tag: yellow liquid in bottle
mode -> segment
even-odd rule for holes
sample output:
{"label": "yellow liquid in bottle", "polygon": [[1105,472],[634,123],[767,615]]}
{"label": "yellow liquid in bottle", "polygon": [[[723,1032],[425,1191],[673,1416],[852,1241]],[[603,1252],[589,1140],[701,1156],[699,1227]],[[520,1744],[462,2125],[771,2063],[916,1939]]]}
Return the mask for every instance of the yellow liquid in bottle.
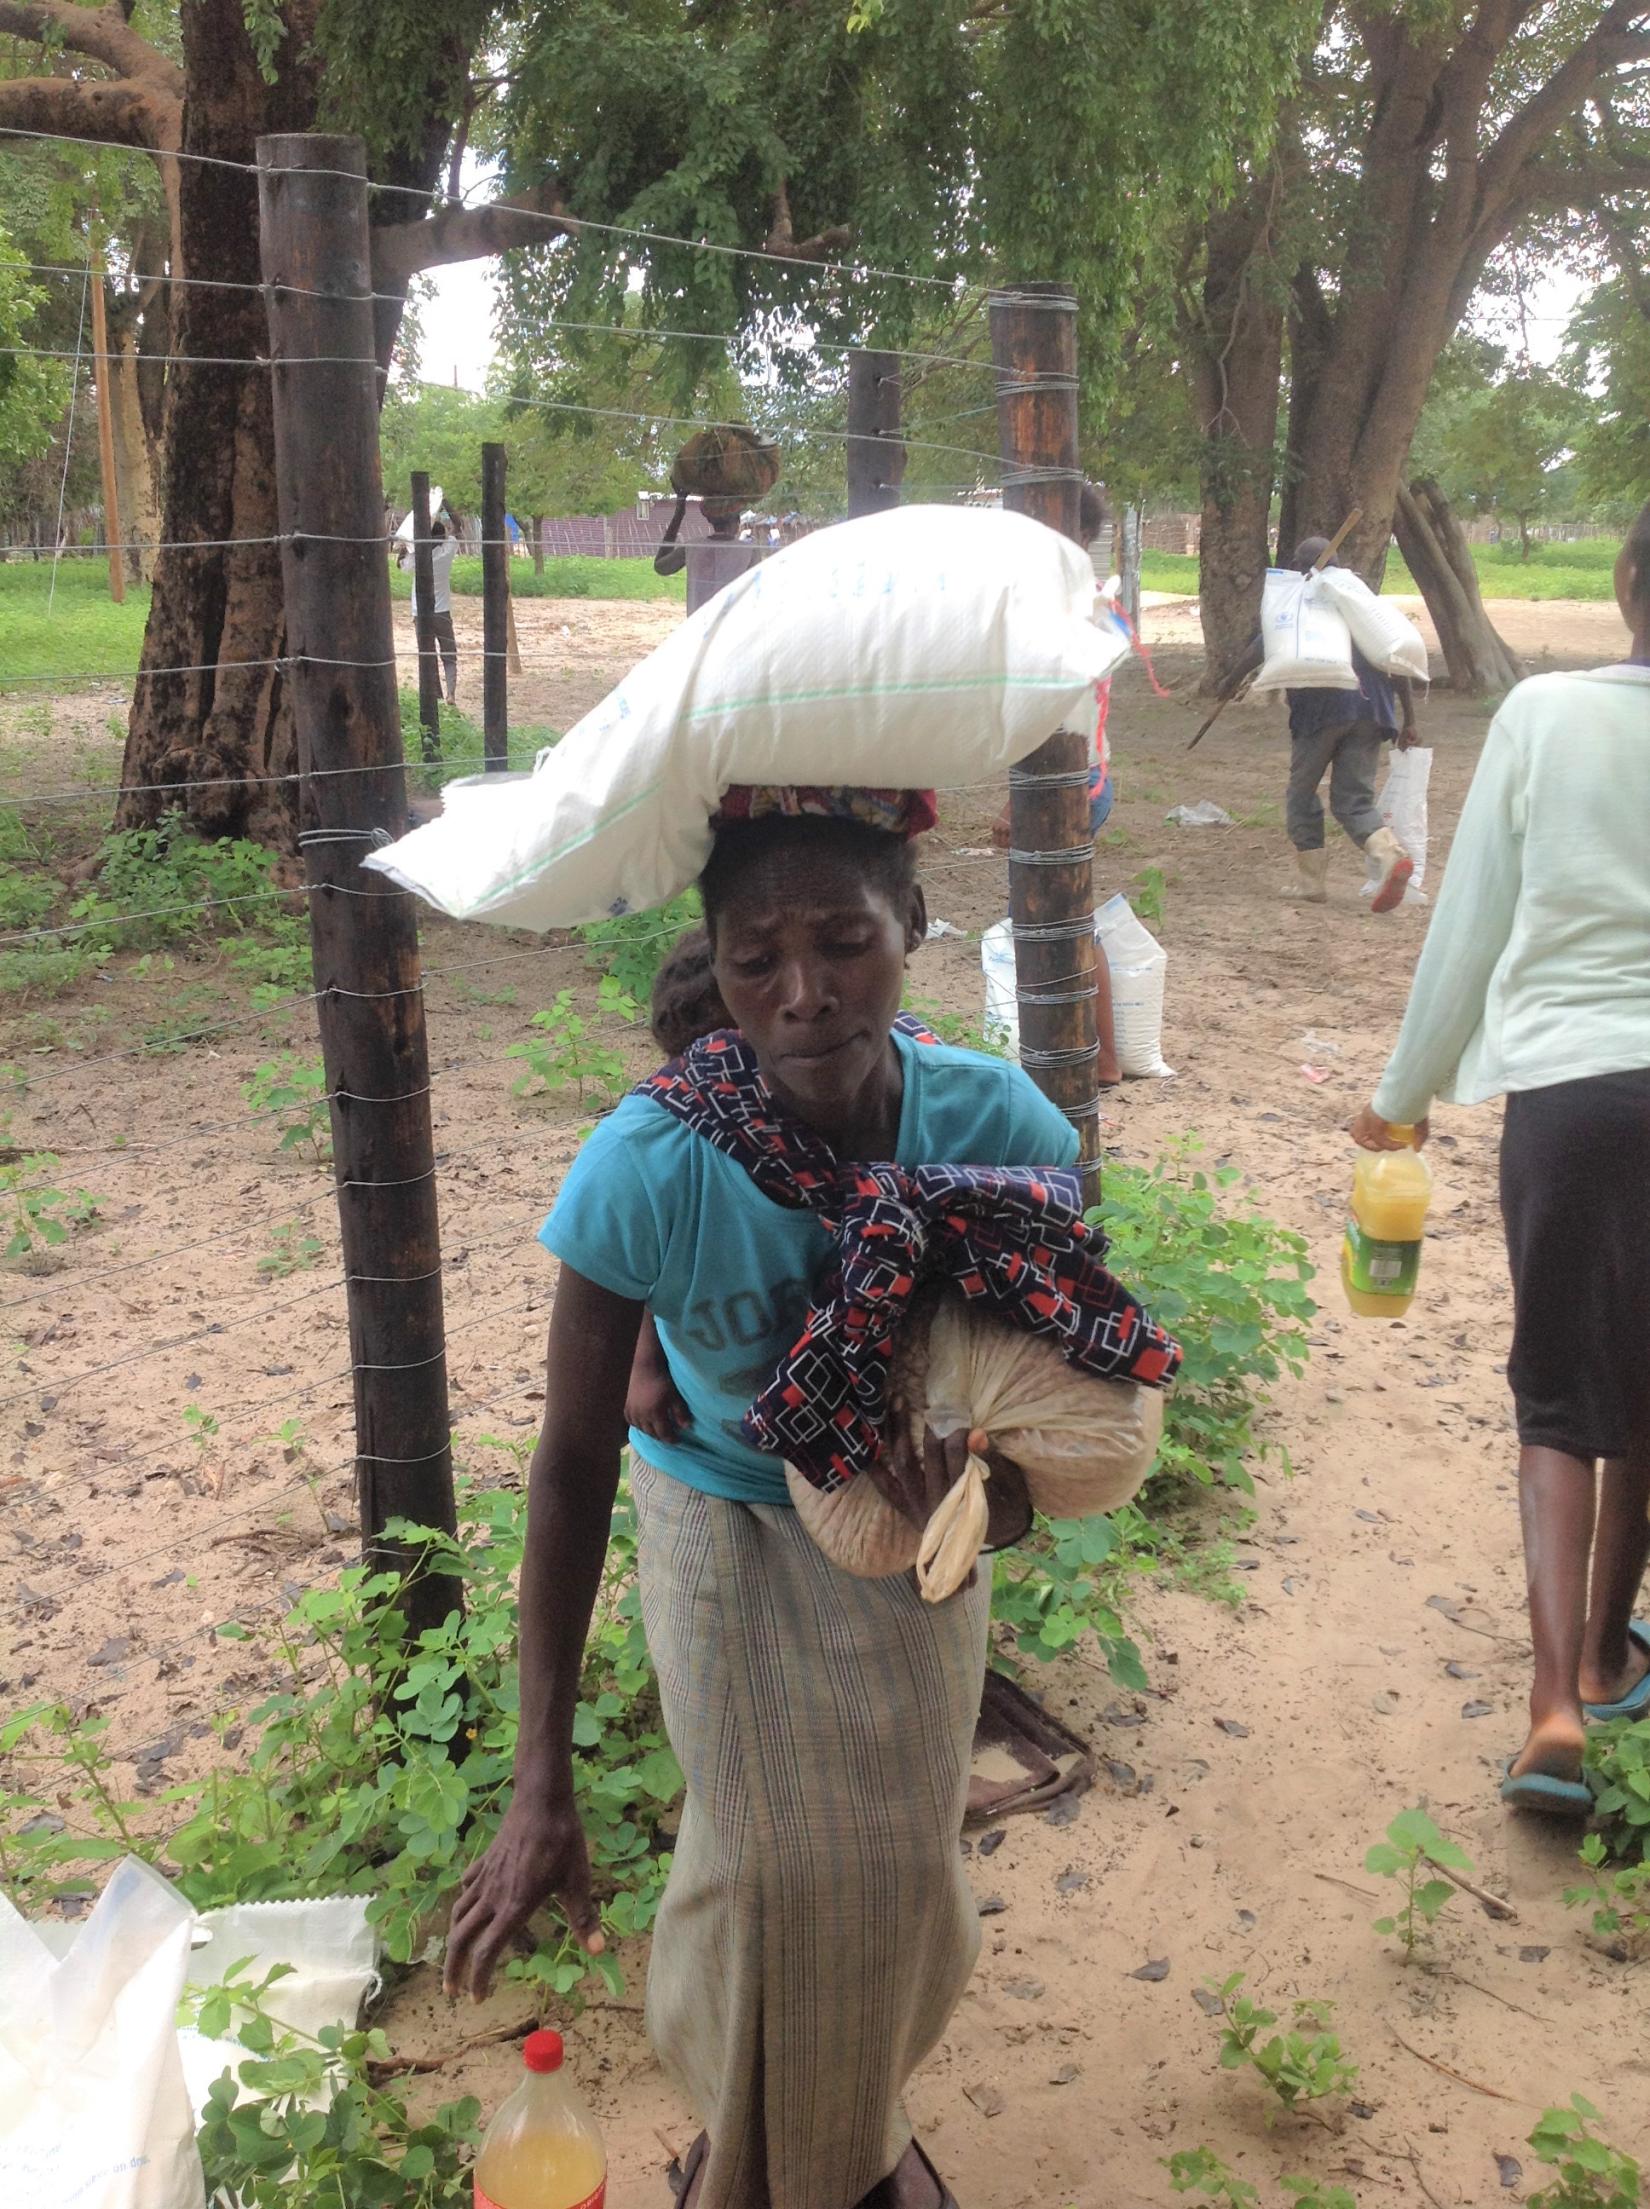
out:
{"label": "yellow liquid in bottle", "polygon": [[[1408,1148],[1384,1153],[1360,1152],[1355,1169],[1350,1219],[1342,1250],[1342,1277],[1350,1309],[1358,1316],[1392,1319],[1407,1313],[1415,1294],[1421,1247],[1432,1190],[1431,1172],[1418,1152]],[[1395,1129],[1396,1134],[1411,1135],[1411,1130]]]}
{"label": "yellow liquid in bottle", "polygon": [[602,2209],[605,2191],[605,2153],[595,2120],[559,2074],[531,2075],[504,2106],[487,2135],[473,2172],[476,2209]]}

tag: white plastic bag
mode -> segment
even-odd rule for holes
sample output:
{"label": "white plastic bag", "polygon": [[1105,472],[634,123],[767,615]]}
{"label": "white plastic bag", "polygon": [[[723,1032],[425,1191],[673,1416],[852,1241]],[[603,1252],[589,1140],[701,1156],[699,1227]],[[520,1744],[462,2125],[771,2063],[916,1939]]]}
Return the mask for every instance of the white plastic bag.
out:
{"label": "white plastic bag", "polygon": [[[1168,1078],[1173,1071],[1162,1058],[1161,1037],[1167,954],[1136,916],[1121,892],[1095,911],[1096,944],[1107,962],[1111,986],[1114,1043],[1124,1078]],[[985,931],[982,937],[982,966],[985,988],[984,1030],[992,1046],[1019,1057],[1019,1025],[1012,921],[1004,920]]]}
{"label": "white plastic bag", "polygon": [[[1401,903],[1422,904],[1428,902],[1424,887],[1428,847],[1428,793],[1433,753],[1431,747],[1415,746],[1403,751],[1394,746],[1386,777],[1377,800],[1385,822],[1415,864]],[[1384,871],[1378,861],[1370,861],[1367,881],[1359,888],[1362,895],[1372,895]]]}
{"label": "white plastic bag", "polygon": [[[977,1429],[1024,1473],[1032,1502],[1047,1518],[1068,1519],[1114,1511],[1134,1495],[1150,1470],[1161,1437],[1164,1393],[1129,1381],[1102,1380],[1067,1364],[1054,1340],[1027,1332],[985,1308],[952,1295],[909,1317],[901,1333],[891,1386],[889,1448],[921,1452],[924,1426],[941,1436]],[[921,1533],[862,1475],[833,1496],[823,1496],[790,1467],[787,1481],[806,1530],[836,1564],[863,1577],[886,1577],[915,1565],[924,1598],[940,1602],[962,1584],[978,1555],[987,1527],[989,1467],[974,1456]]]}
{"label": "white plastic bag", "polygon": [[[410,509],[396,530],[397,541],[415,543],[415,514]],[[432,520],[440,514],[444,498],[442,487],[438,485],[431,487],[428,510]]]}
{"label": "white plastic bag", "polygon": [[1428,681],[1428,660],[1424,639],[1415,624],[1389,599],[1374,593],[1355,571],[1331,565],[1319,573],[1319,585],[1345,619],[1355,644],[1373,666],[1385,674]]}
{"label": "white plastic bag", "polygon": [[1269,569],[1264,581],[1261,622],[1264,663],[1252,687],[1257,692],[1286,688],[1359,688],[1359,681],[1352,664],[1352,637],[1345,618],[1323,587],[1321,574],[1303,575],[1294,570]]}
{"label": "white plastic bag", "polygon": [[819,530],[751,568],[687,620],[557,745],[541,753],[531,779],[502,790],[485,777],[451,788],[443,815],[363,862],[453,915],[545,930],[655,906],[687,888],[709,855],[711,815],[730,784],[847,784],[912,788],[997,778],[1062,726],[1093,738],[1097,684],[1128,648],[1124,637],[1091,621],[1096,595],[1092,568],[1079,547],[1027,517],[991,510],[912,506]]}
{"label": "white plastic bag", "polygon": [[196,2148],[194,2118],[180,2057],[175,2014],[188,1963],[195,1913],[176,1889],[135,1857],[120,1862],[89,1918],[64,1940],[47,1940],[0,1895],[0,2202],[18,2209],[204,2209],[204,2181]]}

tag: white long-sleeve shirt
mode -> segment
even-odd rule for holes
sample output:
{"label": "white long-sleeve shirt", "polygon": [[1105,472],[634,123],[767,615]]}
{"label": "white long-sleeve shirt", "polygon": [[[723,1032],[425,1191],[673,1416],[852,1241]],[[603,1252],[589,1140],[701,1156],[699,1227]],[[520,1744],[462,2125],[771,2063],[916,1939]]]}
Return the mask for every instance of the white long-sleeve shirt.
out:
{"label": "white long-sleeve shirt", "polygon": [[1389,1122],[1414,1123],[1439,1099],[1463,1104],[1611,1072],[1650,1067],[1650,668],[1621,664],[1584,673],[1539,675],[1516,686],[1492,722],[1465,804],[1394,1052],[1375,1094],[1374,1109]]}
{"label": "white long-sleeve shirt", "polygon": [[[438,615],[450,612],[451,575],[457,548],[455,538],[450,534],[433,542],[431,552],[433,587],[433,612]],[[418,616],[416,573],[412,594],[411,613],[415,621]]]}

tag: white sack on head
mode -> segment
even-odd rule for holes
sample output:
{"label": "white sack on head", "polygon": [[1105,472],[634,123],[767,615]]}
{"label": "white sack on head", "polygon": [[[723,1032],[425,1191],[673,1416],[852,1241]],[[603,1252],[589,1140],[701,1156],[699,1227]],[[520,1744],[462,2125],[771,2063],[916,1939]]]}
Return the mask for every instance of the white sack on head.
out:
{"label": "white sack on head", "polygon": [[1389,599],[1376,594],[1355,571],[1331,566],[1319,573],[1321,587],[1345,619],[1355,644],[1373,666],[1387,675],[1407,677],[1424,682],[1428,680],[1428,659],[1425,643],[1417,626]]}
{"label": "white sack on head", "polygon": [[450,786],[443,815],[363,862],[454,916],[544,930],[656,906],[687,888],[709,855],[711,815],[731,784],[926,786],[997,778],[1062,726],[1091,735],[1098,711],[1093,687],[1128,649],[1122,634],[1094,624],[1095,578],[1083,550],[1040,523],[997,510],[912,506],[823,529],[755,565],[689,619],[537,763],[532,776],[500,788],[483,776]]}
{"label": "white sack on head", "polygon": [[1261,623],[1264,663],[1252,686],[1255,692],[1287,688],[1360,688],[1352,663],[1352,637],[1343,614],[1322,587],[1322,574],[1304,575],[1295,570],[1269,569],[1264,581]]}

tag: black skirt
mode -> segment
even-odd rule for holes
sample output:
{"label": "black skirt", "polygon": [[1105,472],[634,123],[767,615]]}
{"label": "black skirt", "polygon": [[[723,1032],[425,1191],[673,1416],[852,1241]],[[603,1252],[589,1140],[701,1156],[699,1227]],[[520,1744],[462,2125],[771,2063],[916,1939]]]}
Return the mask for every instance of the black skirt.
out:
{"label": "black skirt", "polygon": [[1550,1447],[1588,1461],[1650,1447],[1650,1068],[1513,1093],[1508,1098],[1500,1161],[1500,1195],[1514,1289],[1515,1329],[1508,1369],[1522,1445]]}

